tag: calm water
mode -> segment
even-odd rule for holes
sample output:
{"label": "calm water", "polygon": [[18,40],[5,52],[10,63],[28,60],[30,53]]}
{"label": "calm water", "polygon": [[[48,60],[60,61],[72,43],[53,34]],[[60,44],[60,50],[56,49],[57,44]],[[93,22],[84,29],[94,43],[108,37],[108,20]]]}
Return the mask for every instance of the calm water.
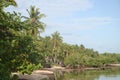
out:
{"label": "calm water", "polygon": [[54,80],[120,80],[120,68],[112,68],[114,69],[100,70],[92,70],[80,71],[78,70],[70,72],[63,72],[65,73],[60,72],[60,71],[56,73],[56,79]]}

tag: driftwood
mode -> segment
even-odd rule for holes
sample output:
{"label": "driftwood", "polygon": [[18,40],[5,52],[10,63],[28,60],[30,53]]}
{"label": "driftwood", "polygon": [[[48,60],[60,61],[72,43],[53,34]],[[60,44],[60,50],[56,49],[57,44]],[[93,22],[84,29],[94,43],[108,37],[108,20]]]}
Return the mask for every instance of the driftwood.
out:
{"label": "driftwood", "polygon": [[108,64],[105,66],[116,67],[120,67],[120,64]]}

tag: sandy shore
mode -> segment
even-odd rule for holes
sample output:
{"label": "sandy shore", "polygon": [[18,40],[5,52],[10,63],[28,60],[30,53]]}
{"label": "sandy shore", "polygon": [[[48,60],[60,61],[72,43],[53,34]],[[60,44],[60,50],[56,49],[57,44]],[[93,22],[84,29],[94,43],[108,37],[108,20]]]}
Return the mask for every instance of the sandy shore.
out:
{"label": "sandy shore", "polygon": [[54,71],[58,70],[62,70],[66,68],[58,66],[54,66],[51,68],[45,68],[40,70],[36,70],[32,72],[33,73],[29,75],[27,74],[23,75],[19,73],[12,73],[12,75],[17,75],[18,76],[20,80],[38,80],[49,79],[50,77],[54,77]]}
{"label": "sandy shore", "polygon": [[[54,76],[55,71],[63,71],[67,72],[75,70],[89,70],[100,69],[102,68],[92,68],[94,67],[89,68],[91,67],[79,69],[67,69],[64,67],[58,66],[54,66],[51,68],[45,68],[38,70],[33,71],[32,74],[28,75],[28,74],[23,75],[18,73],[12,73],[12,75],[18,75],[19,79],[22,80],[38,80],[49,79],[51,75],[53,78]],[[106,65],[110,67],[108,68],[112,67],[120,67],[120,64],[110,64]],[[108,67],[105,67],[103,68],[107,68]]]}

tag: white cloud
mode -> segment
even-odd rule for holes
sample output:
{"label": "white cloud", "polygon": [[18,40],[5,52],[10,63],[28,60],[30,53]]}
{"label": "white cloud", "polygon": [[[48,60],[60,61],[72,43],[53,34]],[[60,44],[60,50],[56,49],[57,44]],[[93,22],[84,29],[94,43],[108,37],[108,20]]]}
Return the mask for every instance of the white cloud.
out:
{"label": "white cloud", "polygon": [[60,22],[56,21],[49,21],[45,24],[47,24],[47,28],[49,28],[49,30],[53,30],[51,29],[56,30],[63,32],[67,32],[65,33],[70,32],[76,32],[74,31],[78,32],[76,31],[87,30],[96,29],[98,27],[102,27],[102,26],[111,24],[115,22],[120,22],[120,19],[116,19],[111,17],[90,17],[86,18],[74,19],[76,18],[68,19],[67,18],[65,22],[64,20]]}
{"label": "white cloud", "polygon": [[92,22],[97,23],[104,23],[102,22],[107,23],[118,21],[116,22],[120,21],[120,19],[116,19],[111,17],[89,17],[87,18],[83,18],[78,20],[81,22],[89,22],[94,23]]}
{"label": "white cloud", "polygon": [[49,20],[50,19],[64,17],[71,15],[77,11],[85,11],[91,9],[93,7],[93,3],[92,0],[16,0],[16,1],[18,5],[18,6],[17,8],[11,7],[10,7],[5,10],[10,11],[14,11],[12,10],[19,12],[23,13],[21,14],[27,16],[26,8],[27,9],[29,9],[30,5],[34,5],[38,8],[40,8],[40,11],[43,13],[45,13]]}
{"label": "white cloud", "polygon": [[48,0],[50,1],[46,0],[41,0],[39,4],[40,6],[43,10],[44,11],[47,13],[50,13],[47,15],[52,14],[60,15],[63,14],[66,15],[64,14],[69,14],[75,11],[80,11],[89,9],[93,7],[93,5],[91,1],[92,0]]}
{"label": "white cloud", "polygon": [[92,1],[90,0],[16,0],[17,4],[18,2],[18,6],[17,10],[22,10],[30,7],[30,5],[35,5],[37,7],[41,8],[41,10],[49,15],[50,14],[59,14],[57,15],[64,14],[69,14],[70,12],[79,11],[77,10],[81,11],[84,10],[82,11],[89,9],[93,7]]}

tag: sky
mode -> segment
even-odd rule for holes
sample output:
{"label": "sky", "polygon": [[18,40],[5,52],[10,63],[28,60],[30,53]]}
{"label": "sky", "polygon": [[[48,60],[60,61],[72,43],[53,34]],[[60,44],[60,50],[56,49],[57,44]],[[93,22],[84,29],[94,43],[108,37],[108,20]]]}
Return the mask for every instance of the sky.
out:
{"label": "sky", "polygon": [[42,33],[41,36],[49,36],[55,32],[58,31],[61,35],[63,37],[63,41],[69,44],[78,44],[78,45],[82,44],[87,48],[92,48],[96,51],[100,52],[101,53],[107,52],[116,53],[120,53],[120,0],[16,0],[18,7],[15,7],[11,6],[5,9],[5,11],[8,11],[13,12],[11,11],[21,12],[23,16],[28,16],[26,9],[29,9],[31,5],[33,5],[37,7],[35,8],[40,8],[40,12],[46,15],[46,17],[40,20],[46,24],[45,32]]}

